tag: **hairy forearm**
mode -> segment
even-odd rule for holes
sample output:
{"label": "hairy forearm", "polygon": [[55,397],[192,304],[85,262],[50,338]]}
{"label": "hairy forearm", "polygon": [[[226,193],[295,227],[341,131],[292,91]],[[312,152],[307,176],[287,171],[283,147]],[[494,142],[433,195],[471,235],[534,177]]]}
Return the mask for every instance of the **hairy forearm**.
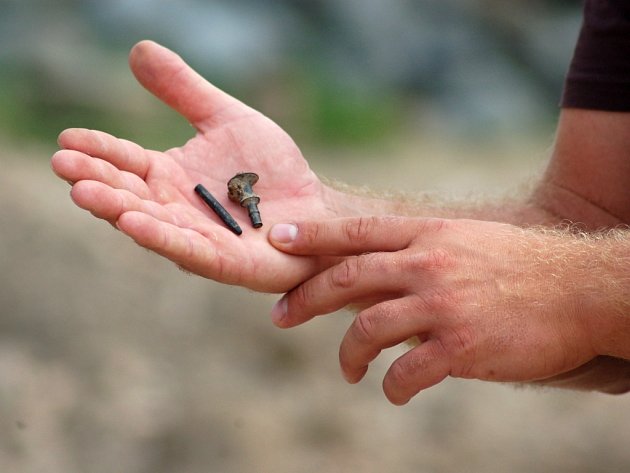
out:
{"label": "hairy forearm", "polygon": [[331,195],[330,200],[335,202],[336,212],[339,216],[391,215],[413,217],[430,217],[456,219],[460,218],[508,223],[519,226],[557,226],[563,219],[542,207],[535,196],[536,192],[530,189],[524,190],[518,195],[490,199],[472,196],[459,199],[448,199],[441,195],[425,192],[411,194],[400,192],[377,192],[364,187],[358,188],[338,182],[327,182]]}
{"label": "hairy forearm", "polygon": [[449,201],[434,194],[419,192],[409,195],[402,193],[375,193],[365,188],[357,188],[334,182],[328,184],[339,216],[390,215],[453,218],[465,218],[508,223],[520,226],[555,226],[562,223],[576,224],[581,229],[592,231],[630,223],[630,117],[630,113],[622,113],[572,109],[563,109],[559,120],[556,140],[546,172],[532,189],[524,191],[520,196],[491,200],[473,198]]}

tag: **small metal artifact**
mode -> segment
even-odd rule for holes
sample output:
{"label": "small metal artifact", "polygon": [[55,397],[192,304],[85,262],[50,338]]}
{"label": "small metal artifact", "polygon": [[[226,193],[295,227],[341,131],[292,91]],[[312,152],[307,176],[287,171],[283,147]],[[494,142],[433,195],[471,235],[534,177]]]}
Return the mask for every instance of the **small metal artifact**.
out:
{"label": "small metal artifact", "polygon": [[260,201],[260,197],[253,192],[253,187],[260,177],[252,172],[246,172],[235,175],[228,183],[228,195],[231,200],[238,203],[243,207],[247,208],[252,224],[254,228],[259,228],[263,225],[257,205]]}
{"label": "small metal artifact", "polygon": [[242,230],[238,224],[230,214],[202,184],[199,184],[193,189],[204,201],[220,218],[226,225],[229,229],[237,235],[242,235]]}

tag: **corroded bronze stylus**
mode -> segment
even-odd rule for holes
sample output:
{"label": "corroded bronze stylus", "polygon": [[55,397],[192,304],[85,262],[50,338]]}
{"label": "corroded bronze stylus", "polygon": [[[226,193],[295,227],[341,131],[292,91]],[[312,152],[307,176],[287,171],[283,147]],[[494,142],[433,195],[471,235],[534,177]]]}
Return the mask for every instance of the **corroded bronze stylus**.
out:
{"label": "corroded bronze stylus", "polygon": [[193,189],[204,201],[219,217],[226,225],[229,229],[237,235],[242,235],[242,230],[238,224],[230,214],[202,184],[199,184]]}

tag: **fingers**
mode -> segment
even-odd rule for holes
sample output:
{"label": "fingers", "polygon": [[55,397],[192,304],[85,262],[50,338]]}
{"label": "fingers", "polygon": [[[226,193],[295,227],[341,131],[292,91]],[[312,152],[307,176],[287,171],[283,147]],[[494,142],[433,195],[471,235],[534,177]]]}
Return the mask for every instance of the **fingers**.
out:
{"label": "fingers", "polygon": [[384,378],[383,387],[385,394],[393,404],[400,405],[407,403],[410,399],[422,390],[439,383],[450,374],[451,368],[450,357],[438,338],[429,338],[432,331],[439,331],[439,323],[434,314],[428,314],[422,309],[422,304],[416,304],[412,296],[401,299],[383,302],[359,313],[348,330],[342,342],[339,355],[342,371],[347,381],[353,383],[360,381],[367,371],[369,363],[376,358],[382,350],[398,344],[417,335],[428,339],[399,358],[393,363]]}
{"label": "fingers", "polygon": [[138,80],[144,87],[181,114],[191,123],[199,129],[209,128],[212,121],[219,116],[224,119],[240,116],[250,110],[244,104],[212,85],[190,67],[175,53],[151,41],[142,41],[134,46],[130,54],[129,60],[131,69]]}
{"label": "fingers", "polygon": [[370,253],[343,258],[340,263],[325,270],[288,292],[272,309],[272,320],[277,326],[285,328],[296,326],[309,320],[315,316],[333,312],[350,304],[370,303],[372,305],[386,299],[417,293],[419,287],[424,287],[424,303],[429,307],[442,307],[444,297],[435,291],[435,278],[449,269],[452,265],[449,255],[438,248],[423,250],[411,248],[402,251]]}
{"label": "fingers", "polygon": [[83,180],[75,183],[71,191],[71,196],[76,205],[91,212],[94,216],[108,221],[114,224],[123,213],[134,210],[143,212],[153,216],[161,220],[174,223],[172,215],[165,207],[153,201],[141,199],[137,195],[125,190],[114,189],[101,182],[95,181]]}
{"label": "fingers", "polygon": [[406,248],[419,234],[429,231],[435,231],[447,224],[445,220],[435,219],[414,219],[398,217],[362,217],[322,221],[300,222],[292,224],[276,224],[269,233],[270,242],[277,248],[287,253],[305,255],[346,255],[359,254],[372,251],[396,251]]}
{"label": "fingers", "polygon": [[305,322],[317,315],[331,313],[350,304],[368,300],[374,303],[384,298],[402,294],[408,286],[408,277],[401,268],[403,254],[374,253],[346,258],[337,265],[325,270],[286,294],[274,307],[271,314],[273,322],[279,327],[288,328]]}
{"label": "fingers", "polygon": [[375,359],[382,350],[396,345],[419,334],[424,338],[424,334],[430,331],[435,324],[434,315],[418,312],[418,304],[414,304],[413,296],[400,299],[390,300],[373,306],[357,314],[347,332],[340,346],[339,358],[342,371],[346,380],[351,383],[355,383],[361,380],[367,371],[369,363]]}
{"label": "fingers", "polygon": [[[369,363],[375,359],[383,349],[396,345],[415,335],[426,341],[393,362],[383,381],[384,393],[393,404],[403,405],[419,392],[442,381],[451,371],[451,361],[440,340],[438,317],[442,310],[442,295],[434,293],[434,277],[450,265],[448,255],[435,246],[423,249],[414,244],[419,236],[437,232],[449,225],[449,221],[437,219],[407,219],[392,217],[372,217],[319,222],[299,222],[295,224],[280,224],[271,228],[269,239],[273,245],[287,253],[303,255],[350,255],[339,264],[313,277],[285,295],[272,310],[272,319],[279,327],[290,327],[304,322],[316,315],[331,312],[349,304],[366,300],[376,304],[358,314],[345,336],[339,351],[340,364],[345,378],[352,383],[360,381],[367,371]],[[422,297],[415,296],[414,288],[425,287]]]}
{"label": "fingers", "polygon": [[386,374],[383,383],[383,389],[389,401],[396,405],[404,405],[414,396],[421,391],[439,383],[450,375],[450,360],[440,341],[436,339],[430,339],[404,354],[393,363]]}
{"label": "fingers", "polygon": [[232,238],[228,231],[218,227],[216,233],[206,229],[203,233],[194,229],[183,228],[161,220],[142,212],[130,211],[122,214],[116,223],[117,228],[130,237],[138,244],[172,261],[182,268],[195,274],[227,284],[243,284],[242,274],[251,274],[253,270],[251,260],[243,257],[242,247],[236,247],[232,244],[228,245],[222,244],[221,235]]}
{"label": "fingers", "polygon": [[199,268],[210,268],[215,260],[215,251],[204,236],[190,229],[183,229],[145,213],[133,211],[122,213],[116,223],[117,228],[129,236],[140,245],[161,255],[181,266],[191,270]]}
{"label": "fingers", "polygon": [[[154,201],[140,198],[135,194],[123,189],[114,189],[103,183],[96,181],[82,180],[73,185],[71,192],[72,199],[80,208],[90,211],[94,216],[109,221],[113,226],[123,214],[134,211],[143,213],[163,222],[198,232],[208,238],[214,238],[215,230],[220,233],[231,234],[228,229],[218,223],[219,219],[214,215],[202,216],[179,204],[164,205]],[[202,209],[207,214],[211,214],[207,209]]]}
{"label": "fingers", "polygon": [[100,131],[76,128],[64,130],[59,136],[58,140],[60,147],[66,150],[75,150],[90,156],[99,158],[110,163],[117,169],[131,173],[145,179],[149,169],[150,159],[146,150],[133,142],[121,139]]}
{"label": "fingers", "polygon": [[112,188],[128,190],[141,198],[149,198],[149,190],[145,182],[135,174],[120,170],[108,162],[97,158],[93,158],[81,152],[70,150],[61,150],[54,154],[51,160],[51,165],[54,171],[58,176],[72,184],[84,180],[89,180],[102,182]]}

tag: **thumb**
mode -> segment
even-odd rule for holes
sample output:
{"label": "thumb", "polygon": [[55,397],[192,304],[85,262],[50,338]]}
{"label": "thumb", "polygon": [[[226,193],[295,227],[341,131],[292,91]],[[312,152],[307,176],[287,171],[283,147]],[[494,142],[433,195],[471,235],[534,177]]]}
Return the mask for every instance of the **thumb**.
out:
{"label": "thumb", "polygon": [[132,49],[129,56],[129,63],[132,71],[139,82],[148,90],[187,119],[192,124],[199,129],[209,128],[209,124],[211,120],[216,123],[218,115],[221,119],[230,119],[241,115],[250,109],[244,104],[211,84],[184,62],[182,58],[170,50],[152,41],[145,40],[136,44]]}

